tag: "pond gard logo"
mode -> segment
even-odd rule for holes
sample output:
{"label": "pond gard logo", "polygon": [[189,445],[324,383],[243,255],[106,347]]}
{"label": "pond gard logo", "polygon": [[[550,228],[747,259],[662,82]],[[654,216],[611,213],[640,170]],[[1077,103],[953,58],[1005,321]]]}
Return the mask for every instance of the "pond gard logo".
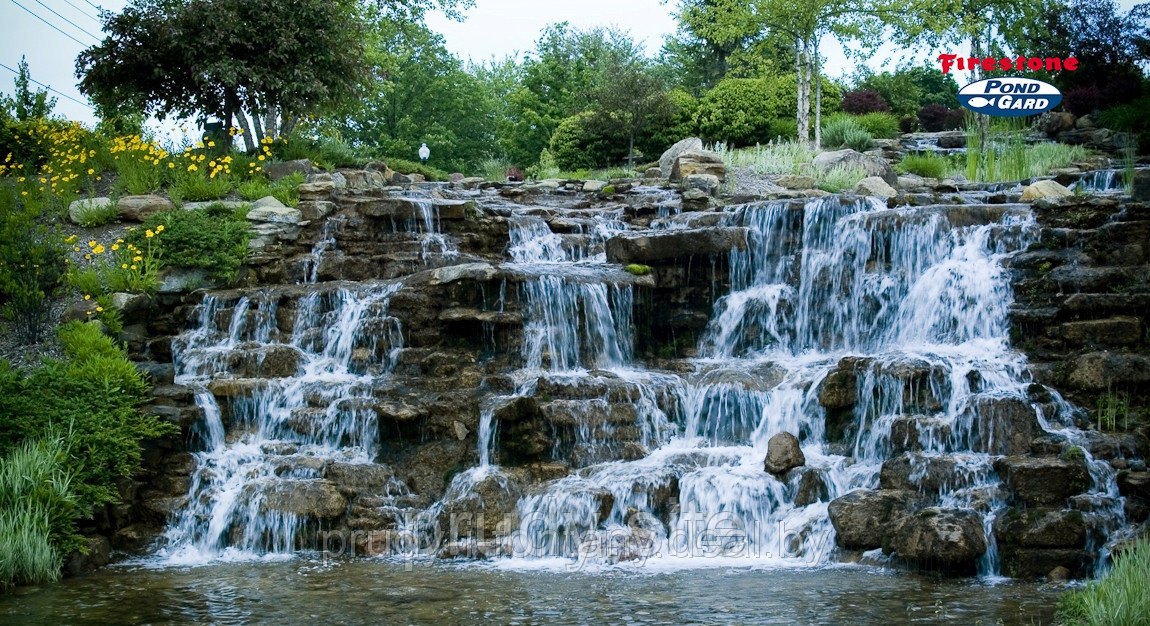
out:
{"label": "pond gard logo", "polygon": [[1018,77],[997,77],[978,81],[967,85],[960,90],[958,98],[963,106],[974,112],[998,117],[1016,117],[1036,115],[1050,110],[1062,102],[1062,95],[1058,89],[1049,83],[1034,79]]}

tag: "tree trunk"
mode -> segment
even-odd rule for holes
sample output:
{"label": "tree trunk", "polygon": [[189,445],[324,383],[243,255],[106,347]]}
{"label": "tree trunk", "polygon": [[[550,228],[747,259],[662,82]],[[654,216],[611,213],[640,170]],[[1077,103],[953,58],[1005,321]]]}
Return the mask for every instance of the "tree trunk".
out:
{"label": "tree trunk", "polygon": [[628,165],[628,169],[632,169],[634,160],[634,131],[632,130],[629,136],[629,142]]}
{"label": "tree trunk", "polygon": [[816,92],[814,133],[815,137],[814,141],[816,149],[821,145],[821,109],[822,89],[821,66],[821,61],[818,50],[818,38],[816,38],[814,48],[814,72],[816,83]]}
{"label": "tree trunk", "polygon": [[266,137],[265,131],[262,126],[262,122],[258,113],[253,111],[251,115],[251,121],[258,143],[262,144],[263,139]]}
{"label": "tree trunk", "polygon": [[290,136],[299,120],[299,118],[284,113],[281,120],[280,127],[281,137],[286,138]]}
{"label": "tree trunk", "polygon": [[249,125],[248,120],[245,114],[242,110],[237,109],[235,113],[244,140],[245,148],[248,152],[252,152],[255,148],[255,144],[252,132]]}
{"label": "tree trunk", "polygon": [[[990,118],[987,114],[974,113],[976,130],[978,137],[978,144],[984,151],[987,144],[987,137],[989,132]],[[974,30],[971,40],[971,56],[977,58],[983,58],[983,43],[981,35],[981,28]],[[980,80],[983,76],[981,65],[971,68],[971,76],[972,82]]]}
{"label": "tree trunk", "polygon": [[808,101],[804,92],[805,72],[806,74],[804,56],[805,45],[801,38],[796,38],[795,48],[796,52],[796,66],[797,89],[796,116],[798,136],[800,141],[804,143],[809,143],[809,106],[805,107]]}
{"label": "tree trunk", "polygon": [[278,106],[273,105],[268,108],[265,118],[264,126],[268,136],[274,138],[278,137]]}

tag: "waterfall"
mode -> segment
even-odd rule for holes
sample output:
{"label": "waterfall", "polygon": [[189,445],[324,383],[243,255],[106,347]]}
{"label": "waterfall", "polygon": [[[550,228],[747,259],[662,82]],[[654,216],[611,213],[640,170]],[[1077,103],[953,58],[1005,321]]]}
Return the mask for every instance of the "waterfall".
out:
{"label": "waterfall", "polygon": [[[397,351],[403,347],[399,321],[387,314],[389,298],[400,286],[395,284],[324,292],[314,291],[295,302],[296,312],[289,330],[277,327],[278,294],[267,292],[230,301],[209,294],[193,315],[199,324],[177,339],[174,346],[178,383],[196,388],[196,403],[205,416],[198,427],[199,449],[193,452],[195,465],[185,507],[170,522],[159,554],[172,563],[198,563],[209,559],[291,552],[300,546],[307,521],[302,513],[326,505],[318,480],[327,461],[360,464],[373,462],[378,449],[378,431],[371,393],[375,378],[392,370]],[[229,436],[225,436],[223,415],[227,416]],[[227,398],[227,407],[222,407],[217,397]]]}

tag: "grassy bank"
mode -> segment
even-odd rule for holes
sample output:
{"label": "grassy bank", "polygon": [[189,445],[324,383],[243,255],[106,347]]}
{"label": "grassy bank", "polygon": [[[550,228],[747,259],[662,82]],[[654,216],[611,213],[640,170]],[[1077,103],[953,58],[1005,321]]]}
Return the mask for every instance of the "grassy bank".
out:
{"label": "grassy bank", "polygon": [[1085,589],[1067,593],[1059,603],[1059,617],[1062,623],[1070,625],[1109,626],[1141,626],[1150,624],[1150,538],[1144,537],[1115,557],[1112,571],[1104,579],[1090,583]]}

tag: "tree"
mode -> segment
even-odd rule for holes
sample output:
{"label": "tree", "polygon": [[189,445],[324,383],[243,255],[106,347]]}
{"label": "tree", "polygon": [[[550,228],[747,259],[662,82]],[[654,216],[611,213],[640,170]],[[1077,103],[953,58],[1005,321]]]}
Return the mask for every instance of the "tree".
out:
{"label": "tree", "polygon": [[535,50],[527,57],[521,70],[519,86],[507,96],[507,115],[499,126],[499,143],[505,154],[518,165],[526,166],[536,162],[560,122],[592,107],[595,91],[609,67],[640,62],[641,50],[626,33],[614,29],[598,28],[582,31],[573,29],[566,23],[558,23],[548,27],[537,42]]}
{"label": "tree", "polygon": [[668,123],[674,112],[674,105],[667,94],[663,81],[646,72],[640,64],[625,63],[609,67],[593,94],[595,108],[587,123],[605,133],[620,133],[627,138],[628,149],[627,156],[628,168],[634,163],[636,137],[647,133],[655,126]]}
{"label": "tree", "polygon": [[[101,43],[82,52],[76,62],[81,91],[110,111],[126,107],[163,118],[169,115],[216,117],[231,125],[234,119],[242,129],[247,147],[253,149],[258,136],[286,136],[302,117],[332,111],[361,94],[368,68],[363,42],[366,30],[362,7],[354,0],[134,0],[119,14],[103,13],[104,30],[110,34]],[[431,5],[456,6],[454,0],[402,0],[382,3],[384,8],[402,16],[417,17]]]}
{"label": "tree", "polygon": [[957,95],[960,88],[951,75],[945,74],[933,67],[911,67],[889,72],[874,73],[865,69],[856,76],[856,88],[862,90],[872,90],[880,94],[890,106],[894,113],[900,116],[913,116],[924,106],[930,104],[940,104],[952,109],[959,106]]}
{"label": "tree", "polygon": [[[1066,90],[1095,86],[1104,91],[1115,86],[1138,89],[1143,75],[1140,65],[1150,57],[1150,3],[1137,5],[1124,15],[1119,12],[1117,4],[1109,0],[1071,0],[1066,3],[1047,4],[1037,19],[1009,33],[1011,46],[1020,50],[1025,46],[1042,51],[1044,56],[1076,57],[1085,71],[1061,72],[1048,78]],[[1116,103],[1112,97],[1106,97],[1107,102]],[[1120,92],[1112,96],[1123,97]]]}
{"label": "tree", "polygon": [[45,118],[49,117],[57,102],[56,98],[49,98],[47,90],[32,90],[30,72],[26,57],[22,56],[14,83],[14,92],[12,98],[5,98],[0,102],[5,110],[17,120],[22,122],[31,119]]}
{"label": "tree", "polygon": [[385,14],[376,14],[372,27],[372,40],[368,52],[373,64],[373,80],[364,91],[364,96],[340,114],[322,123],[322,132],[336,135],[353,145],[369,148],[385,157],[413,158],[416,148],[424,141],[432,148],[436,164],[447,169],[466,170],[492,155],[499,96],[495,89],[501,84],[490,70],[481,68],[465,69],[461,61],[446,49],[442,37],[419,23],[397,21]]}

